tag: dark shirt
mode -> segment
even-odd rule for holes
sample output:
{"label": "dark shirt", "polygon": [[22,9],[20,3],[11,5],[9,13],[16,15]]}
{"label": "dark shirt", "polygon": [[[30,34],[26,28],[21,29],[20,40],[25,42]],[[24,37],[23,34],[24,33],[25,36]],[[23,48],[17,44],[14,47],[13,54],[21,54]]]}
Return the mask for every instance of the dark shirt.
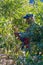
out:
{"label": "dark shirt", "polygon": [[31,41],[35,42],[39,42],[41,39],[41,35],[40,26],[37,24],[33,22],[30,26],[30,28],[29,26],[26,30],[26,32],[30,34]]}
{"label": "dark shirt", "polygon": [[41,29],[39,25],[33,22],[33,23],[30,24],[30,28],[29,26],[25,31],[26,32],[20,32],[20,35],[18,35],[22,38],[30,38],[30,42],[40,42],[41,40]]}

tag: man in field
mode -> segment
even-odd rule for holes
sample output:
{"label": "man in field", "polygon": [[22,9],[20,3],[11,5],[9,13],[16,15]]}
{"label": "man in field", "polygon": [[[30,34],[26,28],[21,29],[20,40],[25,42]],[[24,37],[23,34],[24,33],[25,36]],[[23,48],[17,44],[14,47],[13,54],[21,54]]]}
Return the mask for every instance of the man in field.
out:
{"label": "man in field", "polygon": [[27,15],[22,18],[26,19],[26,23],[28,23],[29,27],[26,29],[24,33],[22,32],[17,33],[15,34],[19,36],[17,37],[19,37],[22,42],[23,40],[22,47],[23,49],[25,45],[26,47],[30,52],[30,49],[31,43],[36,44],[40,43],[41,39],[41,35],[40,26],[39,25],[35,23],[33,14],[25,14]]}

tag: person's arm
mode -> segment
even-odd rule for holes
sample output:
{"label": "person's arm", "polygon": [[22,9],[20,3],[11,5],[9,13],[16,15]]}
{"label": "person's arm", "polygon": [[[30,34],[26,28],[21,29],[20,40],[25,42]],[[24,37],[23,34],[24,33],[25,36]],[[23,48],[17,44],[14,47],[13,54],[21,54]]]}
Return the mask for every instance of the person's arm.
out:
{"label": "person's arm", "polygon": [[32,34],[34,33],[28,32],[19,32],[17,33],[16,31],[15,35],[21,38],[29,38],[34,35]]}

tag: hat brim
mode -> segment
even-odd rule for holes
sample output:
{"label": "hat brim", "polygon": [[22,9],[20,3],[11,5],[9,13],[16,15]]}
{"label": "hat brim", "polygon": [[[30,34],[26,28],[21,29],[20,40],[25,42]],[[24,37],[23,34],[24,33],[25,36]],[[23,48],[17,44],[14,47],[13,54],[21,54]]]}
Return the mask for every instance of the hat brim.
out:
{"label": "hat brim", "polygon": [[29,16],[25,16],[22,18],[26,19],[30,17]]}
{"label": "hat brim", "polygon": [[25,16],[22,18],[26,19],[34,16],[32,15],[34,14],[30,14]]}

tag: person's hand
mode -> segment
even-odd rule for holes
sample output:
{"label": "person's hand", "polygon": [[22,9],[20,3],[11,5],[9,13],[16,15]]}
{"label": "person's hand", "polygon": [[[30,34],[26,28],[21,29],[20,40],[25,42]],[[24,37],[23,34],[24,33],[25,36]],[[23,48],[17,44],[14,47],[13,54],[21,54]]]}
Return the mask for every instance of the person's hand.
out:
{"label": "person's hand", "polygon": [[14,34],[15,34],[17,40],[20,40],[19,33],[15,32]]}
{"label": "person's hand", "polygon": [[16,37],[19,36],[18,32],[14,32],[14,33]]}

